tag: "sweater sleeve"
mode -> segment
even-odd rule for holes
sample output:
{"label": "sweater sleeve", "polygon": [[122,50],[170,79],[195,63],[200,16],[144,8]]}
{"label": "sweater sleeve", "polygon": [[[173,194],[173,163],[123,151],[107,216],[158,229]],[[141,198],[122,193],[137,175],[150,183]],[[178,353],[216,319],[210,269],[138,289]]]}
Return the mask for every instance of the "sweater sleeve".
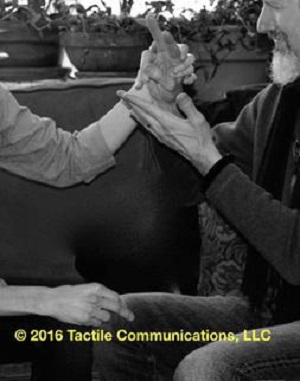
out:
{"label": "sweater sleeve", "polygon": [[299,211],[286,207],[257,185],[234,164],[230,164],[218,175],[208,189],[206,195],[208,199],[245,238],[248,242],[254,246],[257,250],[281,275],[288,283],[295,285],[300,285],[300,228]]}
{"label": "sweater sleeve", "polygon": [[275,109],[276,98],[279,90],[274,86],[266,89],[254,99],[250,105],[246,106],[235,123],[216,126],[215,135],[220,150],[229,151],[235,154],[237,158],[236,164],[230,164],[214,179],[206,193],[206,197],[212,204],[244,237],[281,275],[289,284],[300,285],[300,226],[299,211],[287,207],[273,198],[273,196],[251,180],[253,164],[256,154],[255,148],[253,143],[255,139],[259,141],[265,139],[266,129],[265,123],[261,123],[261,131],[257,131],[257,119],[263,121],[270,116],[270,110]]}
{"label": "sweater sleeve", "polygon": [[102,135],[100,121],[96,122],[79,132],[70,133],[57,127],[54,121],[48,118],[41,118],[31,113],[28,108],[20,106],[10,92],[0,86],[0,168],[30,179],[59,187],[70,186],[81,181],[90,182],[95,176],[111,167],[115,162],[113,157]]}
{"label": "sweater sleeve", "polygon": [[[252,179],[255,162],[257,159],[257,149],[255,141],[261,143],[265,138],[267,131],[265,120],[271,117],[270,110],[274,110],[274,104],[276,101],[278,94],[278,86],[270,85],[256,95],[252,101],[244,107],[235,122],[229,123],[223,123],[218,125],[213,128],[213,137],[217,146],[221,153],[232,153],[236,158],[236,163],[243,171],[247,175]],[[258,119],[262,128],[257,126]]]}

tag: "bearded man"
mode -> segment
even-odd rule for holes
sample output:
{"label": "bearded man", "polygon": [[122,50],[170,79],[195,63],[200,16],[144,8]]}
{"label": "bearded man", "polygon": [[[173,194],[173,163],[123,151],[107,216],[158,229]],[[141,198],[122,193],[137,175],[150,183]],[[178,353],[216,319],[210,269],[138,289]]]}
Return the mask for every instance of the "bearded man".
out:
{"label": "bearded man", "polygon": [[97,356],[100,361],[100,370],[105,380],[124,381],[137,381],[171,380],[175,371],[174,381],[211,381],[285,379],[300,379],[300,157],[300,0],[264,0],[262,12],[258,22],[258,31],[269,34],[275,43],[274,59],[272,66],[273,83],[261,92],[250,104],[245,107],[235,122],[219,125],[211,129],[202,114],[198,112],[187,95],[182,92],[177,98],[177,103],[182,113],[177,115],[161,108],[161,102],[146,100],[130,94],[119,94],[132,110],[132,114],[161,141],[188,159],[198,171],[206,199],[244,238],[248,246],[242,296],[191,297],[180,295],[155,294],[127,295],[126,301],[135,314],[135,323],[123,323],[116,318],[107,328],[113,331],[121,327],[128,332],[210,332],[227,333],[227,340],[213,342],[205,339],[193,340],[189,335],[185,341],[132,341],[123,336],[113,342],[100,344]]}

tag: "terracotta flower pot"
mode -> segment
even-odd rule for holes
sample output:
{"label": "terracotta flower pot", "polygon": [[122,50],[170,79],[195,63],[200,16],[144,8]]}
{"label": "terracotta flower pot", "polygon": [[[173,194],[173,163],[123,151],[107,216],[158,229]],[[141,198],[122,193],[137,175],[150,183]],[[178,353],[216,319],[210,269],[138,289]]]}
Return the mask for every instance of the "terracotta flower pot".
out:
{"label": "terracotta flower pot", "polygon": [[72,63],[79,71],[90,72],[133,72],[138,70],[142,51],[148,48],[149,44],[148,35],[144,34],[129,35],[121,33],[92,33],[70,32],[61,34],[61,43],[64,47]]}

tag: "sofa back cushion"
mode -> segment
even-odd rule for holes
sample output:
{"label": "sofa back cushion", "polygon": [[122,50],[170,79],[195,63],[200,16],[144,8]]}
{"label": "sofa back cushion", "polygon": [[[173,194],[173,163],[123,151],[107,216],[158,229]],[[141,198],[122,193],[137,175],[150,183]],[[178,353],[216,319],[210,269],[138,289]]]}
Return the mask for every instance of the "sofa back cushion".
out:
{"label": "sofa back cushion", "polygon": [[[197,267],[200,242],[197,223],[198,181],[197,174],[186,161],[160,144],[139,128],[116,155],[117,166],[101,175],[89,185],[79,185],[66,189],[58,189],[35,183],[1,171],[0,176],[0,248],[1,276],[15,283],[43,283],[52,284],[80,282],[84,279],[90,281],[98,281],[121,292],[171,290],[179,289],[183,292],[195,293],[198,273]],[[54,87],[52,83],[23,89],[15,88],[14,93],[20,103],[28,106],[34,112],[42,116],[49,116],[56,120],[57,125],[71,131],[80,129],[99,118],[117,101],[116,90],[121,88],[128,89],[132,82],[128,80],[77,81]]]}

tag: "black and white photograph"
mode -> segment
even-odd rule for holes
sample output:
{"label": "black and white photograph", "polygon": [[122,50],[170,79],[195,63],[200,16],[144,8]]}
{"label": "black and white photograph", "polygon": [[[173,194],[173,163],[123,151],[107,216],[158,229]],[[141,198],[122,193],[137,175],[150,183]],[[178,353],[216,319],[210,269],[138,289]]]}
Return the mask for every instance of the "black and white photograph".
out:
{"label": "black and white photograph", "polygon": [[300,0],[0,0],[0,381],[300,381]]}

